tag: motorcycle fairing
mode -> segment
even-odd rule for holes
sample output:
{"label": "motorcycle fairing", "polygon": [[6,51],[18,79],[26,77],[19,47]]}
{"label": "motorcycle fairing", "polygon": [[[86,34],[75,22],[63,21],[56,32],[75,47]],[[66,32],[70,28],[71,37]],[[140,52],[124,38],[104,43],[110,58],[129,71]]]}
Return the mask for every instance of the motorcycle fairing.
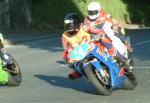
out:
{"label": "motorcycle fairing", "polygon": [[100,72],[102,68],[101,65],[102,62],[109,70],[110,75],[111,79],[111,84],[112,88],[121,87],[125,79],[125,75],[119,76],[118,75],[120,71],[120,69],[116,63],[114,62],[113,61],[111,57],[111,56],[108,55],[107,52],[102,52],[104,53],[100,54],[97,52],[98,48],[99,47],[94,47],[96,48],[92,50],[88,55],[89,57],[89,55],[94,57],[94,59],[90,61],[86,61],[88,62],[84,63],[83,68],[87,65],[90,64],[94,66],[95,68],[96,69]]}

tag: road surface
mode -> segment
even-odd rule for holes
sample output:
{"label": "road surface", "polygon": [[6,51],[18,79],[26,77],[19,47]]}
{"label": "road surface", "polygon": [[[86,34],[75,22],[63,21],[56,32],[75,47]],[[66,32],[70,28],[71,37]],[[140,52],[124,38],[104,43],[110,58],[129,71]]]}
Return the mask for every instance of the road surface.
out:
{"label": "road surface", "polygon": [[136,73],[138,81],[138,87],[134,90],[114,90],[111,96],[107,96],[97,95],[94,92],[95,89],[84,79],[70,80],[67,77],[68,72],[64,65],[64,64],[61,58],[62,50],[61,41],[60,37],[55,37],[44,39],[33,41],[26,42],[22,42],[19,44],[6,48],[9,53],[13,55],[18,62],[22,70],[23,76],[23,80],[20,86],[16,87],[12,87],[2,86],[0,88],[0,102],[3,103],[150,103],[150,38],[150,30],[143,29],[141,30],[135,30],[129,31],[131,38],[134,49],[135,47],[134,59],[136,67]]}

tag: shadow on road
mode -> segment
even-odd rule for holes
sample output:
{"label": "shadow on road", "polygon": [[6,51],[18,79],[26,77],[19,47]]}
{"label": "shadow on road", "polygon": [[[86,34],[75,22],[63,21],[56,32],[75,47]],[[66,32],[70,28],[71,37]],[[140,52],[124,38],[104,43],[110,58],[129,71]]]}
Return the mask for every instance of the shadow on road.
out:
{"label": "shadow on road", "polygon": [[74,80],[70,80],[67,78],[59,76],[54,76],[40,75],[36,75],[34,76],[40,79],[45,81],[51,85],[56,86],[62,87],[65,88],[69,88],[84,92],[88,93],[92,93],[92,95],[95,91],[94,87],[91,85],[89,85],[91,84],[85,81],[85,80],[81,78],[81,79]]}
{"label": "shadow on road", "polygon": [[56,61],[56,63],[63,65],[65,65],[65,61]]}
{"label": "shadow on road", "polygon": [[60,49],[62,50],[61,40],[61,36],[62,32],[61,32],[54,34],[47,32],[40,32],[42,33],[38,32],[40,33],[33,33],[25,34],[27,33],[21,34],[16,34],[12,35],[14,34],[10,35],[12,34],[3,35],[4,39],[5,39],[4,44],[4,46],[8,47],[12,45],[15,46],[20,45],[24,45],[29,47],[30,48],[35,49],[48,50],[53,52],[60,51]]}

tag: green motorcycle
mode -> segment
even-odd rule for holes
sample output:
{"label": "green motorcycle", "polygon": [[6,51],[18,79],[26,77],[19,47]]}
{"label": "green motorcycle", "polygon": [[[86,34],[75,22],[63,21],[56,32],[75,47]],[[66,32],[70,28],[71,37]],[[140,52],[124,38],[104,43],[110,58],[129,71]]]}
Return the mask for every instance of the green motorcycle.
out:
{"label": "green motorcycle", "polygon": [[14,58],[8,53],[5,51],[3,43],[3,36],[0,32],[0,84],[2,85],[4,84],[5,86],[5,84],[9,86],[19,86],[22,80],[22,73],[20,68],[18,64]]}

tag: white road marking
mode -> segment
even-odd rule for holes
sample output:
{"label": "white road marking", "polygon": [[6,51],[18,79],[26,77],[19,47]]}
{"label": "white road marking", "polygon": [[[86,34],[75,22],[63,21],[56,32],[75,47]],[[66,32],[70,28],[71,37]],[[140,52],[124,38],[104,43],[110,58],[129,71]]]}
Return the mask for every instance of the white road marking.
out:
{"label": "white road marking", "polygon": [[[150,69],[150,65],[149,67],[140,66],[138,66],[134,68],[146,69]],[[62,67],[65,67],[65,65],[63,64],[59,65]]]}
{"label": "white road marking", "polygon": [[150,42],[150,40],[145,41],[134,44],[136,45],[140,45],[145,44]]}
{"label": "white road marking", "polygon": [[138,66],[134,68],[146,69],[150,69],[150,67],[142,67]]}
{"label": "white road marking", "polygon": [[59,65],[62,67],[63,67],[67,66],[64,64]]}

